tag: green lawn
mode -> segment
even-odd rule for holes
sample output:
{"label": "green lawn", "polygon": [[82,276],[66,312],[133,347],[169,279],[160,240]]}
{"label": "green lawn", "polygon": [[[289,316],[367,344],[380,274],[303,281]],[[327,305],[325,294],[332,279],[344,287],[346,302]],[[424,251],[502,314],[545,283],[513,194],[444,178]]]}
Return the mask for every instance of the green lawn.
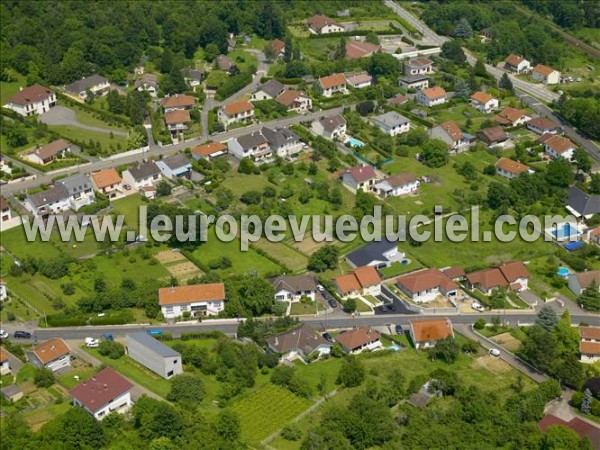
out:
{"label": "green lawn", "polygon": [[322,310],[325,308],[318,302],[313,302],[309,304],[306,304],[298,302],[297,303],[293,303],[291,308],[290,315],[307,315],[316,314],[318,310]]}
{"label": "green lawn", "polygon": [[398,262],[392,263],[390,267],[379,269],[384,279],[392,278],[405,273],[414,271],[419,269],[423,267],[419,262],[411,258],[409,254],[406,259],[410,259],[410,263],[406,264],[402,264]]}
{"label": "green lawn", "polygon": [[294,395],[288,390],[279,386],[269,384],[260,388],[234,404],[233,409],[238,415],[241,423],[241,429],[242,437],[252,442],[258,442],[280,429],[310,406],[312,402]]}
{"label": "green lawn", "polygon": [[49,128],[68,138],[81,142],[89,143],[90,139],[92,141],[98,142],[104,151],[111,151],[111,145],[113,149],[112,154],[116,151],[118,143],[120,144],[123,150],[126,150],[127,138],[123,136],[117,135],[112,136],[108,133],[95,132],[70,125],[51,125]]}
{"label": "green lawn", "polygon": [[271,242],[264,238],[253,244],[258,248],[268,253],[291,270],[300,272],[305,270],[308,260],[307,256],[292,248],[282,242],[281,243]]}
{"label": "green lawn", "polygon": [[170,391],[171,383],[158,375],[142,366],[127,356],[123,356],[116,360],[111,359],[103,356],[98,353],[97,349],[91,349],[84,346],[83,349],[104,363],[132,380],[164,398],[167,396]]}
{"label": "green lawn", "polygon": [[225,82],[229,75],[226,72],[218,70],[211,70],[208,75],[205,81],[207,88],[216,90],[219,87]]}
{"label": "green lawn", "polygon": [[96,117],[91,113],[85,110],[77,108],[73,108],[75,112],[77,120],[83,124],[116,131],[126,131],[125,127],[118,125],[110,125],[105,121]]}
{"label": "green lawn", "polygon": [[[64,375],[57,378],[59,384],[60,384],[66,388],[70,389],[92,377],[96,373],[96,369],[89,367],[80,367],[82,368],[73,369]],[[75,375],[79,377],[78,381],[74,377]]]}
{"label": "green lawn", "polygon": [[193,256],[201,262],[208,265],[210,261],[214,260],[223,256],[228,257],[232,263],[232,268],[217,270],[224,275],[235,274],[242,274],[250,272],[256,272],[262,275],[279,271],[281,267],[273,262],[250,248],[245,252],[240,251],[240,241],[236,239],[230,242],[222,242],[216,237],[215,228],[211,227],[208,233],[206,242],[193,251]]}
{"label": "green lawn", "polygon": [[125,223],[129,228],[138,229],[139,225],[139,207],[143,205],[147,207],[148,203],[143,200],[141,196],[133,194],[118,200],[111,202],[115,212],[125,216]]}
{"label": "green lawn", "polygon": [[16,80],[11,82],[6,82],[4,81],[0,82],[0,104],[5,105],[10,97],[18,92],[21,87],[24,88],[26,87],[26,77],[20,74],[15,71],[10,71],[16,76]]}
{"label": "green lawn", "polygon": [[245,71],[251,66],[257,67],[257,58],[252,54],[241,49],[236,49],[228,53],[228,55],[231,59],[238,67],[241,72]]}

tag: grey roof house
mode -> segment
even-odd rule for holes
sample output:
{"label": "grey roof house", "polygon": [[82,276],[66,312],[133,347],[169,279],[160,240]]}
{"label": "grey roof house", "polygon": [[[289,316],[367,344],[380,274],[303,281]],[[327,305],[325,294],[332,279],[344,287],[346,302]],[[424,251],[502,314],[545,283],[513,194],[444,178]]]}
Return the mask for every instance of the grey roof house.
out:
{"label": "grey roof house", "polygon": [[402,115],[394,111],[390,111],[381,115],[373,117],[373,123],[378,127],[385,133],[391,136],[395,136],[402,133],[410,131],[410,123],[409,119]]}
{"label": "grey roof house", "polygon": [[406,254],[398,250],[398,241],[384,238],[379,241],[373,241],[350,253],[346,257],[346,261],[351,267],[372,266],[378,268],[388,267],[394,262],[402,260]]}
{"label": "grey roof house", "polygon": [[589,218],[595,214],[600,213],[600,195],[596,195],[588,194],[584,192],[576,186],[572,186],[569,191],[569,195],[566,206],[567,210],[577,217]]}
{"label": "grey roof house", "polygon": [[45,216],[49,214],[57,214],[70,209],[77,211],[83,206],[93,203],[95,200],[92,181],[90,176],[79,174],[59,180],[55,184],[51,189],[33,194],[29,196],[25,199],[24,206],[36,216]]}
{"label": "grey roof house", "polygon": [[73,83],[65,86],[65,91],[84,99],[87,97],[87,90],[91,91],[95,95],[104,95],[110,88],[110,84],[107,79],[97,74],[95,74],[76,81]]}
{"label": "grey roof house", "polygon": [[256,101],[273,99],[280,95],[284,91],[286,90],[286,86],[280,82],[274,79],[272,79],[259,86],[257,90],[252,94],[251,101]]}
{"label": "grey roof house", "polygon": [[181,354],[144,332],[134,332],[126,335],[126,347],[128,355],[137,362],[164,378],[168,379],[183,372],[181,358]]}
{"label": "grey roof house", "polygon": [[304,324],[299,327],[277,335],[268,337],[266,340],[268,350],[277,353],[282,354],[281,361],[292,361],[296,359],[302,359],[305,363],[314,357],[318,358],[331,352],[331,344],[320,335],[311,327],[307,324]]}
{"label": "grey roof house", "polygon": [[273,130],[264,126],[261,130],[261,134],[265,137],[271,149],[277,153],[277,155],[283,158],[291,156],[292,154],[299,153],[302,148],[302,143],[297,135],[287,128],[280,127]]}
{"label": "grey roof house", "polygon": [[166,177],[173,180],[180,178],[190,179],[192,169],[192,165],[189,159],[183,154],[177,154],[165,158],[156,162],[156,166],[160,169],[161,173]]}
{"label": "grey roof house", "polygon": [[285,276],[285,275],[269,280],[275,289],[275,300],[295,302],[296,301],[300,301],[302,297],[308,297],[314,301],[316,296],[316,281],[314,277],[309,275],[301,276]]}

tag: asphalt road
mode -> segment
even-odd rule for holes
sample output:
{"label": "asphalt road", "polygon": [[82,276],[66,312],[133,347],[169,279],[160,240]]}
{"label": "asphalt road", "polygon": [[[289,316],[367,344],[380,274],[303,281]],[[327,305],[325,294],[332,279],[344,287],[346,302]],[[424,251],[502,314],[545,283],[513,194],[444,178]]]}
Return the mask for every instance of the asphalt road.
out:
{"label": "asphalt road", "polygon": [[[124,155],[110,159],[100,160],[58,170],[44,174],[37,174],[35,179],[2,185],[2,194],[7,196],[30,189],[35,188],[43,184],[52,184],[52,178],[61,175],[84,174],[108,168],[140,162],[144,159],[160,155],[167,156],[189,147],[193,147],[202,144],[206,139],[200,136],[178,144],[165,146],[152,145],[149,150],[142,153]],[[312,112],[307,114],[273,120],[221,133],[217,133],[210,136],[213,140],[225,141],[257,130],[264,126],[271,127],[279,127],[317,119],[323,117],[328,117],[339,114],[343,111],[342,107],[332,109]],[[345,105],[351,107],[354,105]]]}
{"label": "asphalt road", "polygon": [[[230,334],[235,334],[239,323],[238,319],[219,319],[196,323],[151,326],[147,325],[95,326],[71,327],[67,328],[33,329],[19,324],[5,323],[1,325],[11,336],[14,331],[20,329],[30,331],[39,341],[53,337],[60,337],[64,339],[83,339],[87,337],[100,337],[107,332],[117,336],[123,336],[129,332],[153,329],[160,329],[166,333],[172,333],[176,338],[183,332],[218,330]],[[349,328],[360,325],[381,326],[392,324],[408,325],[409,320],[416,318],[438,317],[442,315],[413,315],[393,314],[362,316],[350,316],[337,311],[316,317],[308,317],[300,318],[301,322],[309,324],[318,330]],[[512,326],[534,323],[536,311],[515,312],[508,309],[505,314],[474,313],[470,314],[447,314],[442,316],[450,318],[454,325],[466,324],[471,326],[478,318],[482,317],[489,321],[494,317],[500,316],[502,321]],[[585,322],[591,325],[600,325],[600,316],[591,314],[572,315],[573,323]]]}

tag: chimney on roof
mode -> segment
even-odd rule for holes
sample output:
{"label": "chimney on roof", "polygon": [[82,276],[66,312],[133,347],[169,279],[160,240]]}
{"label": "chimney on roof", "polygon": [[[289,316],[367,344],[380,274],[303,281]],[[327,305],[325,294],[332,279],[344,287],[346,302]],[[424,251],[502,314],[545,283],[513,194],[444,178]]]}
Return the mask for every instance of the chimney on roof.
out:
{"label": "chimney on roof", "polygon": [[108,387],[106,383],[104,384],[104,388],[106,391]]}
{"label": "chimney on roof", "polygon": [[19,91],[22,91],[23,89],[23,88],[21,85],[19,88]]}
{"label": "chimney on roof", "polygon": [[51,347],[51,351],[54,351],[55,350],[55,346],[53,344]]}

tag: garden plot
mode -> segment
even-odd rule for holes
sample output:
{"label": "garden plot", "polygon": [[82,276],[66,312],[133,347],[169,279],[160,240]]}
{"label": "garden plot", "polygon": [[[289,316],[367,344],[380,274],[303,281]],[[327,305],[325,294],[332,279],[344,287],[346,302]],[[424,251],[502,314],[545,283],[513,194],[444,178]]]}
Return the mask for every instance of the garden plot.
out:
{"label": "garden plot", "polygon": [[474,363],[474,366],[483,368],[497,374],[509,372],[511,371],[511,366],[506,362],[500,358],[489,355],[485,355],[477,358]]}
{"label": "garden plot", "polygon": [[506,332],[493,337],[492,340],[508,350],[512,352],[517,351],[521,343],[521,342],[513,336],[512,336],[510,332]]}
{"label": "garden plot", "polygon": [[303,241],[297,242],[291,239],[290,243],[294,248],[305,254],[310,255],[325,245],[329,244],[339,246],[343,244],[335,239],[333,242],[328,242],[324,241],[320,242],[315,241],[311,235],[307,235]]}
{"label": "garden plot", "polygon": [[181,253],[172,250],[168,250],[157,253],[155,257],[169,272],[172,276],[176,278],[181,282],[185,282],[189,279],[194,277],[204,275],[203,271],[190,261]]}

